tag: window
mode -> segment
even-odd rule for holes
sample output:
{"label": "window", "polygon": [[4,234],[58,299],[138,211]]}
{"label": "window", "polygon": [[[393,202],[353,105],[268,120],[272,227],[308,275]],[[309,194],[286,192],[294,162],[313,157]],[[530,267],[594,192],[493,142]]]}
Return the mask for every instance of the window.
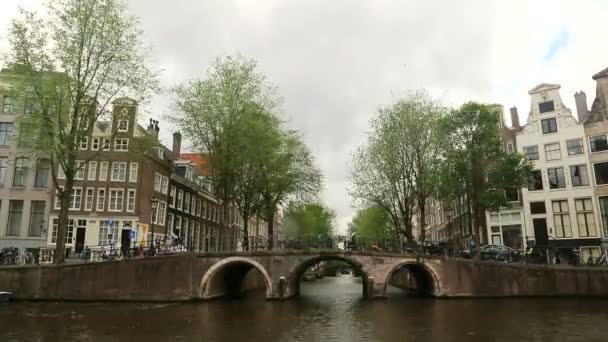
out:
{"label": "window", "polygon": [[38,111],[39,107],[35,98],[27,98],[25,99],[24,108],[24,114],[32,114]]}
{"label": "window", "polygon": [[580,247],[581,263],[590,263],[588,262],[595,263],[601,256],[601,251],[599,247]]}
{"label": "window", "polygon": [[3,113],[7,114],[11,114],[15,112],[15,100],[13,97],[4,95],[6,96],[3,97]]}
{"label": "window", "polygon": [[191,206],[190,204],[191,213],[194,217],[196,214],[196,198],[193,194],[191,198]]}
{"label": "window", "polygon": [[599,163],[593,164],[594,171],[595,177],[596,185],[599,185],[608,184],[608,162],[602,162],[604,163]]}
{"label": "window", "polygon": [[6,235],[9,236],[19,236],[20,234],[23,214],[24,200],[10,200],[9,205],[9,213],[7,230]]}
{"label": "window", "polygon": [[568,202],[564,200],[558,201],[553,201],[552,206],[554,217],[555,231],[557,238],[567,238],[572,237],[572,231],[568,206]]}
{"label": "window", "polygon": [[584,199],[575,199],[575,206],[577,214],[577,220],[580,237],[593,237],[597,236],[597,232],[593,213],[592,202],[591,198],[586,198]]}
{"label": "window", "polygon": [[169,207],[173,208],[175,207],[176,195],[176,190],[175,186],[171,186],[170,188],[169,197]]}
{"label": "window", "polygon": [[100,164],[99,181],[107,181],[108,167],[109,162],[105,161],[101,161]]}
{"label": "window", "polygon": [[100,140],[100,138],[98,137],[93,137],[92,139],[91,146],[91,150],[95,151],[99,150]]}
{"label": "window", "polygon": [[83,161],[75,161],[75,166],[76,170],[75,179],[78,180],[84,180],[85,178],[85,162]]}
{"label": "window", "polygon": [[164,201],[158,201],[158,206],[156,210],[155,221],[154,223],[160,225],[164,225],[165,216],[166,212],[166,202]]}
{"label": "window", "polygon": [[182,210],[183,208],[183,190],[179,188],[177,198],[177,202],[176,206],[178,210]]}
{"label": "window", "polygon": [[109,151],[110,149],[110,139],[108,138],[103,138],[103,142],[102,149],[104,151]]}
{"label": "window", "polygon": [[189,193],[185,193],[184,204],[184,211],[187,213],[191,212],[190,211],[190,195]]}
{"label": "window", "polygon": [[168,213],[167,216],[167,229],[169,232],[173,232],[173,215],[172,213]]}
{"label": "window", "polygon": [[88,167],[88,173],[87,180],[94,181],[96,180],[97,165],[97,161],[90,161]]}
{"label": "window", "polygon": [[537,202],[530,202],[530,210],[531,214],[542,214],[546,213],[545,203],[544,201],[541,201]]}
{"label": "window", "polygon": [[181,216],[177,216],[176,214],[175,219],[175,225],[173,233],[177,235],[179,235],[179,233],[181,230],[181,223],[182,221]]}
{"label": "window", "polygon": [[539,146],[528,146],[523,148],[523,152],[527,159],[530,160],[539,160],[538,147]]}
{"label": "window", "polygon": [[541,120],[541,122],[543,134],[545,134],[557,132],[557,126],[556,119],[554,118],[549,118],[551,119],[547,119]]}
{"label": "window", "polygon": [[114,146],[114,150],[117,151],[128,151],[128,143],[129,139],[127,138],[115,138]]}
{"label": "window", "polygon": [[545,102],[539,103],[539,109],[540,113],[554,112],[554,102],[552,101],[547,101]]}
{"label": "window", "polygon": [[50,164],[49,160],[43,159],[38,159],[36,166],[36,171],[34,185],[35,188],[48,188],[48,181],[50,170]]}
{"label": "window", "polygon": [[586,165],[578,165],[574,166],[570,166],[570,170],[572,185],[573,187],[580,186],[585,186],[589,185],[588,175]]}
{"label": "window", "polygon": [[197,217],[201,217],[202,202],[200,198],[197,199],[197,204],[196,215]]}
{"label": "window", "polygon": [[82,150],[87,150],[88,148],[88,137],[83,137],[79,139],[79,149]]}
{"label": "window", "polygon": [[15,169],[13,182],[13,186],[16,187],[24,187],[27,176],[28,170],[28,158],[16,158],[15,161]]}
{"label": "window", "polygon": [[88,211],[92,211],[93,210],[94,192],[94,188],[87,188],[86,191],[85,201],[85,205],[84,210]]}
{"label": "window", "polygon": [[99,228],[99,234],[98,245],[102,246],[111,244],[117,241],[118,237],[118,229],[119,221],[112,221],[112,222],[105,220],[101,220]]}
{"label": "window", "polygon": [[582,154],[584,153],[583,140],[579,138],[579,139],[570,140],[566,142],[568,153],[568,155],[575,155]]}
{"label": "window", "polygon": [[136,190],[134,189],[128,189],[127,206],[127,212],[134,212],[135,210]]}
{"label": "window", "polygon": [[81,206],[82,188],[73,188],[72,192],[70,195],[70,199],[68,207],[69,210],[78,210],[82,207]]}
{"label": "window", "polygon": [[564,172],[562,167],[558,167],[560,168],[551,168],[547,169],[550,188],[550,189],[554,189],[565,188],[565,183]]}
{"label": "window", "polygon": [[111,181],[119,181],[124,182],[126,179],[126,175],[127,163],[125,162],[113,162],[112,165]]}
{"label": "window", "polygon": [[[74,221],[73,219],[69,219],[67,223],[66,232],[66,244],[72,244],[74,228]],[[56,243],[58,230],[58,219],[53,219],[53,223],[51,239],[51,243]],[[78,220],[79,226],[80,227],[86,227],[86,220]]]}
{"label": "window", "polygon": [[136,162],[132,162],[130,163],[129,174],[129,181],[134,183],[137,182],[138,170],[138,163]]}
{"label": "window", "polygon": [[161,180],[162,176],[159,173],[155,173],[154,184],[154,189],[155,191],[160,192],[161,190]]}
{"label": "window", "polygon": [[507,152],[508,154],[512,154],[514,152],[514,148],[513,143],[507,143]]}
{"label": "window", "polygon": [[599,197],[600,214],[604,236],[604,237],[608,237],[608,196],[603,196],[605,197]]}
{"label": "window", "polygon": [[12,136],[13,136],[14,130],[14,123],[0,122],[0,145],[5,146],[10,145]]}
{"label": "window", "polygon": [[3,187],[6,175],[6,173],[8,165],[8,157],[0,157],[0,187]]}
{"label": "window", "polygon": [[30,218],[28,236],[33,237],[42,237],[42,230],[44,222],[46,203],[45,201],[31,201]]}
{"label": "window", "polygon": [[543,186],[542,175],[540,170],[534,170],[532,171],[531,171],[528,177],[528,190],[530,191],[543,190]]}
{"label": "window", "polygon": [[120,120],[118,126],[118,132],[127,132],[128,130],[128,125],[129,121],[127,120]]}
{"label": "window", "polygon": [[591,152],[596,152],[608,150],[608,140],[605,134],[601,135],[600,135],[589,137],[590,149]]}
{"label": "window", "polygon": [[508,202],[518,202],[519,200],[519,198],[518,189],[516,188],[505,189],[505,197]]}
{"label": "window", "polygon": [[560,147],[559,143],[554,143],[552,144],[547,144],[544,146],[545,150],[546,160],[548,161],[557,160],[561,159],[561,154]]}
{"label": "window", "polygon": [[186,166],[185,171],[185,178],[191,181],[192,181],[192,168],[188,166]]}
{"label": "window", "polygon": [[123,210],[123,202],[124,190],[120,189],[110,189],[109,192],[109,196],[108,211],[115,212],[119,212]]}
{"label": "window", "polygon": [[97,194],[97,211],[104,211],[105,201],[105,193],[106,193],[105,189],[98,189]]}
{"label": "window", "polygon": [[161,185],[161,193],[166,194],[167,194],[168,190],[168,186],[169,180],[167,176],[162,176]]}

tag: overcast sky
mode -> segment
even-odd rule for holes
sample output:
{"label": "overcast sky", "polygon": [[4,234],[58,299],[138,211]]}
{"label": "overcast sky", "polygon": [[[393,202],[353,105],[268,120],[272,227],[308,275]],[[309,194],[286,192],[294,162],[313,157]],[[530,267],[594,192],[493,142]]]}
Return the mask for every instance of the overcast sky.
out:
{"label": "overcast sky", "polygon": [[[343,232],[355,211],[346,190],[351,154],[365,139],[368,120],[379,105],[389,103],[405,90],[425,88],[448,104],[456,106],[468,100],[502,103],[506,109],[516,104],[523,124],[529,111],[528,90],[542,82],[562,84],[561,94],[567,106],[575,112],[573,97],[574,91],[585,90],[591,103],[595,94],[595,85],[590,76],[608,66],[608,33],[605,29],[605,19],[608,15],[608,0],[585,1],[499,1],[309,0],[179,0],[165,1],[129,0],[130,7],[141,19],[147,44],[153,48],[152,68],[163,69],[162,84],[168,87],[195,77],[203,77],[210,62],[218,55],[239,52],[258,61],[261,69],[278,88],[285,99],[284,114],[292,127],[302,131],[325,176],[324,202],[337,212],[338,229]],[[5,29],[19,6],[34,10],[40,6],[40,0],[0,0],[0,49],[6,49]],[[159,96],[152,103],[150,114],[161,119],[162,138],[169,146],[172,129],[163,117],[169,112],[167,97]]]}

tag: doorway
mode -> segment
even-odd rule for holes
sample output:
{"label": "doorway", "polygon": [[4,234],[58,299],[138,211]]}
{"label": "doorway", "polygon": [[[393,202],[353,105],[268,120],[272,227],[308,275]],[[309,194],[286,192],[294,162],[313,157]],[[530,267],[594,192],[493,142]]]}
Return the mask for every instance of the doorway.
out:
{"label": "doorway", "polygon": [[77,228],[76,236],[75,249],[75,253],[79,254],[83,251],[84,247],[85,240],[86,228],[79,228],[81,227]]}
{"label": "doorway", "polygon": [[547,246],[548,244],[548,236],[546,218],[534,218],[533,220],[533,224],[535,237],[535,241],[536,245]]}
{"label": "doorway", "polygon": [[129,229],[123,229],[121,232],[121,249],[123,252],[127,250],[131,247],[131,230]]}

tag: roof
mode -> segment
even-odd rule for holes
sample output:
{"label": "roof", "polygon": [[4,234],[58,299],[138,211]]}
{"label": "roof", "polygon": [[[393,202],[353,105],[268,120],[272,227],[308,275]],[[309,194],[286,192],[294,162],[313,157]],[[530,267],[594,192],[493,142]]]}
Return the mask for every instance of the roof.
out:
{"label": "roof", "polygon": [[560,89],[561,87],[562,86],[558,84],[542,83],[541,83],[529,91],[528,94],[531,95],[538,92],[551,90],[556,89]]}
{"label": "roof", "polygon": [[608,68],[606,68],[604,69],[593,76],[592,78],[595,80],[600,79],[598,78],[608,77]]}
{"label": "roof", "polygon": [[196,169],[198,174],[209,177],[211,175],[211,171],[209,166],[209,162],[207,157],[200,153],[180,153],[180,159],[187,160],[195,164],[196,164]]}

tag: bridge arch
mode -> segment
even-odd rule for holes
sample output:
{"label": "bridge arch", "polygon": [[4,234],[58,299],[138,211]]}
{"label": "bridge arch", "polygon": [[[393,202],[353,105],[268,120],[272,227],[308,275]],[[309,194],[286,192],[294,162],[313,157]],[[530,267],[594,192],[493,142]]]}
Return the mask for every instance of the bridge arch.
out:
{"label": "bridge arch", "polygon": [[306,270],[322,261],[341,261],[346,263],[353,267],[356,272],[362,276],[362,293],[363,297],[367,297],[368,291],[368,281],[367,283],[368,276],[362,264],[355,260],[347,257],[336,255],[319,255],[305,260],[295,265],[288,273],[286,277],[284,298],[295,296],[300,294],[300,282]]}
{"label": "bridge arch", "polygon": [[264,266],[257,261],[253,259],[245,257],[229,257],[220,260],[211,266],[204,274],[201,281],[199,295],[203,299],[209,299],[222,296],[235,294],[242,291],[242,283],[248,272],[255,268],[256,270],[260,272],[264,280],[266,288],[266,297],[270,299],[272,292],[272,281],[268,272]]}
{"label": "bridge arch", "polygon": [[386,296],[386,291],[392,276],[399,270],[406,269],[410,272],[416,285],[416,292],[418,295],[429,296],[435,296],[439,293],[440,285],[438,276],[433,269],[424,263],[408,260],[395,265],[388,273],[384,283],[383,295]]}

